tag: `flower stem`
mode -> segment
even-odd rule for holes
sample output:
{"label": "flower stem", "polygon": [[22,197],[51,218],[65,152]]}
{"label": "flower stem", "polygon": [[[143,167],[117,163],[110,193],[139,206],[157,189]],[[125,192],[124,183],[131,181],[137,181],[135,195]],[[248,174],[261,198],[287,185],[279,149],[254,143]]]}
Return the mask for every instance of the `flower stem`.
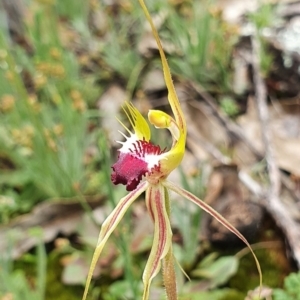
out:
{"label": "flower stem", "polygon": [[[167,254],[163,260],[162,266],[163,270],[163,279],[166,290],[167,299],[170,300],[177,300],[176,276],[175,272],[173,256],[172,245],[171,245]],[[165,188],[165,205],[168,216],[170,220],[170,203],[168,190]]]}

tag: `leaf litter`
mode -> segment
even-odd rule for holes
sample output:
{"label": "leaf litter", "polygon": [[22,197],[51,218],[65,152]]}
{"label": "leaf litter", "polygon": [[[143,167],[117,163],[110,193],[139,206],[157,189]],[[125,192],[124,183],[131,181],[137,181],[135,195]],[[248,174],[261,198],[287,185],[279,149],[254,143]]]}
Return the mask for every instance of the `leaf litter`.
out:
{"label": "leaf litter", "polygon": [[[236,61],[236,72],[241,69],[243,82],[237,82],[238,86],[236,90],[243,95],[244,112],[231,121],[241,129],[243,139],[239,139],[239,134],[228,129],[224,124],[221,110],[214,111],[197,91],[188,83],[176,83],[176,88],[183,95],[181,99],[188,123],[189,133],[188,141],[189,153],[183,163],[185,174],[191,174],[200,161],[211,166],[211,176],[207,188],[207,198],[227,219],[243,223],[236,227],[250,223],[252,227],[262,222],[263,216],[262,210],[257,203],[260,201],[249,185],[243,185],[238,174],[242,171],[257,180],[265,190],[268,181],[263,171],[255,172],[254,168],[263,161],[256,155],[261,152],[263,158],[265,149],[262,139],[262,129],[257,115],[256,108],[251,91],[253,84],[249,71],[252,63],[246,60]],[[300,196],[300,114],[299,85],[295,87],[295,80],[299,79],[299,70],[288,66],[299,66],[299,57],[292,55],[288,57],[286,51],[296,53],[297,49],[293,48],[288,44],[286,31],[282,31],[279,39],[270,38],[270,47],[276,46],[274,53],[287,63],[277,63],[266,80],[270,93],[268,108],[270,117],[269,124],[271,129],[272,141],[275,151],[275,160],[284,178],[281,194],[282,203],[287,207],[290,214],[296,221],[299,227]],[[0,236],[2,233],[1,251],[5,249],[4,234],[16,228],[21,231],[18,240],[12,252],[12,257],[16,258],[30,249],[36,244],[35,238],[31,238],[26,230],[33,226],[41,226],[44,230],[43,241],[48,242],[55,239],[59,233],[68,236],[77,231],[77,225],[84,214],[78,204],[70,215],[70,204],[49,202],[38,206],[29,215],[13,221],[0,230]],[[117,115],[123,102],[126,98],[126,89],[121,85],[111,84],[99,98],[98,104],[103,127],[108,134],[110,144],[114,148],[117,137],[113,135],[119,128],[119,124],[112,116]],[[147,239],[151,231],[143,206],[139,202],[133,213],[134,218],[131,249],[133,253],[142,253],[150,249]],[[166,92],[161,84],[159,71],[154,69],[148,73],[149,79],[144,85],[146,94],[143,94],[150,106],[160,107],[164,105]],[[213,221],[206,219],[202,224],[202,229],[207,232],[208,239],[225,241],[229,238],[221,229],[216,227]],[[81,266],[82,275],[87,271],[80,257],[75,256],[65,264],[64,282],[72,284],[70,276],[74,270],[73,266]],[[150,39],[145,35],[138,46],[141,55],[152,58],[156,55]],[[106,254],[100,264],[111,266],[117,256],[117,251],[112,250],[113,255]],[[294,31],[297,24],[290,21],[285,23],[287,31],[291,25]],[[249,148],[245,140],[249,142],[258,153],[255,153]],[[105,25],[94,25],[100,31],[105,30]],[[173,181],[180,181],[180,174],[176,173]],[[212,91],[207,91],[216,99],[218,95]],[[238,17],[244,16],[244,12],[235,12]],[[102,199],[97,202],[94,206],[102,205]],[[229,180],[228,171],[235,179]],[[116,278],[122,274],[116,271]],[[243,219],[242,213],[248,217]],[[75,41],[75,36],[69,40]],[[293,90],[293,96],[288,92]],[[53,209],[54,215],[49,214]],[[234,6],[228,4],[227,8]],[[148,83],[153,80],[153,85]],[[284,74],[279,76],[274,74]],[[291,76],[295,79],[290,80]]]}

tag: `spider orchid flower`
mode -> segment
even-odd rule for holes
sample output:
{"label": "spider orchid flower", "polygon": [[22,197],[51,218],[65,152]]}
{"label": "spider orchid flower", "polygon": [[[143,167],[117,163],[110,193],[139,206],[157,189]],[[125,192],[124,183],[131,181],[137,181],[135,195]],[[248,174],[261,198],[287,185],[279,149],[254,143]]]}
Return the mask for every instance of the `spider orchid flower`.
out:
{"label": "spider orchid flower", "polygon": [[162,265],[164,282],[168,299],[177,299],[176,282],[174,268],[172,246],[172,231],[170,223],[170,210],[169,191],[172,191],[191,201],[211,215],[242,240],[248,246],[254,257],[260,277],[260,287],[262,279],[259,263],[249,244],[243,235],[223,217],[207,204],[194,195],[171,182],[167,179],[169,174],[180,164],[185,152],[186,135],[187,133],[185,120],[172,80],[168,64],[157,32],[143,0],[139,1],[150,24],[160,53],[166,85],[168,90],[168,98],[174,117],[158,110],[149,110],[148,119],[151,124],[160,129],[169,129],[173,141],[171,149],[167,151],[151,143],[150,129],[148,123],[137,109],[130,103],[126,101],[123,108],[134,131],[130,131],[125,125],[121,123],[129,135],[124,135],[125,141],[121,145],[117,162],[112,167],[111,179],[114,184],[124,184],[129,193],[121,199],[115,208],[102,224],[97,245],[93,257],[87,279],[83,300],[86,299],[93,272],[99,257],[108,239],[130,206],[142,193],[146,191],[146,205],[151,218],[154,224],[154,237],[151,251],[143,273],[144,290],[142,300],[148,300],[151,281],[157,275]]}

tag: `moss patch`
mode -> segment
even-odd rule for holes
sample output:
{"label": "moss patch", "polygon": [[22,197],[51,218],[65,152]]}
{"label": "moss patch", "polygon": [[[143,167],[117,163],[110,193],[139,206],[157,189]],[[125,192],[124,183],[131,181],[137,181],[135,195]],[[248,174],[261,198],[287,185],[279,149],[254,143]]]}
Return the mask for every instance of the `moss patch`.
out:
{"label": "moss patch", "polygon": [[[264,249],[256,250],[255,253],[260,263],[263,275],[263,284],[274,288],[282,286],[284,277],[289,273],[289,268],[287,260],[284,254],[284,250],[281,248],[274,248],[270,249]],[[229,282],[229,287],[237,289],[246,292],[253,289],[259,285],[259,276],[252,255],[248,254],[240,259],[240,263],[239,268],[237,273]]]}
{"label": "moss patch", "polygon": [[83,287],[78,285],[72,286],[68,286],[63,284],[61,280],[61,275],[63,269],[59,261],[60,257],[57,255],[51,254],[48,259],[47,277],[46,288],[46,300],[76,300],[81,299],[83,292]]}

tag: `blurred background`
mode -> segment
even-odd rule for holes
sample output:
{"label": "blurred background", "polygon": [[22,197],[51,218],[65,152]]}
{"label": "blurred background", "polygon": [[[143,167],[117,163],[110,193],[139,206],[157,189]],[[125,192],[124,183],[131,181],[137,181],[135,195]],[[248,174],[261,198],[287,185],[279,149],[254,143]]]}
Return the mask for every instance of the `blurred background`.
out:
{"label": "blurred background", "polygon": [[[119,0],[1,0],[0,5],[0,300],[73,300],[81,299],[89,266],[102,222],[125,192],[124,186],[113,186],[110,180],[111,166],[116,159],[121,127],[116,118],[126,122],[121,107],[125,100],[131,100],[145,116],[151,107],[170,112],[157,47],[137,1]],[[170,175],[171,179],[207,202],[231,222],[251,243],[262,267],[264,285],[261,299],[300,300],[300,223],[300,1],[210,0],[153,0],[146,2],[161,37],[188,126],[187,152],[180,168]],[[177,268],[179,298],[221,300],[258,299],[259,278],[253,257],[237,239],[214,220],[177,196],[171,195],[174,251],[176,258],[191,280]],[[153,227],[142,197],[133,206],[110,239],[97,265],[89,298],[96,300],[140,299],[142,288],[141,276],[152,244]],[[162,281],[159,275],[154,281],[150,298],[154,300],[165,299]],[[163,148],[170,147],[168,132],[153,130],[152,140]]]}

